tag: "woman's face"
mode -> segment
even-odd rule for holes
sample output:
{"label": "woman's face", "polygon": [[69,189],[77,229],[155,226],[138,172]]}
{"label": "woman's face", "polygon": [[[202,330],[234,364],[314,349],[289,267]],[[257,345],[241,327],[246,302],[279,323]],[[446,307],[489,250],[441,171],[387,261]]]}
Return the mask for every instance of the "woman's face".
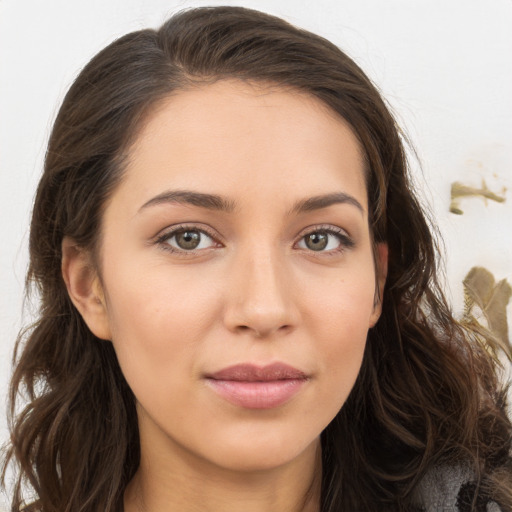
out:
{"label": "woman's face", "polygon": [[[368,330],[377,320],[381,308],[376,303],[376,278],[368,220],[368,208],[360,147],[349,127],[315,98],[295,91],[248,85],[237,81],[221,81],[215,84],[176,93],[155,109],[133,145],[124,178],[108,203],[104,214],[100,256],[102,317],[87,322],[97,335],[112,340],[121,368],[137,400],[142,449],[181,454],[237,471],[271,468],[290,462],[318,444],[319,435],[343,405],[360,370]],[[379,250],[385,267],[385,248]]]}

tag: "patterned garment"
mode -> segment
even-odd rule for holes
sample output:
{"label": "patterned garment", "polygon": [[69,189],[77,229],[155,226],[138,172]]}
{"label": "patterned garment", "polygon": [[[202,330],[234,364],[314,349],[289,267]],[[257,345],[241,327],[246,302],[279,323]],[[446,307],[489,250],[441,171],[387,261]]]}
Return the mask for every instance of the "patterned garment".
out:
{"label": "patterned garment", "polygon": [[415,497],[420,511],[427,512],[510,512],[502,509],[496,502],[491,499],[486,497],[478,496],[475,504],[473,504],[476,488],[476,484],[473,480],[474,475],[469,468],[439,467],[427,474],[418,487]]}

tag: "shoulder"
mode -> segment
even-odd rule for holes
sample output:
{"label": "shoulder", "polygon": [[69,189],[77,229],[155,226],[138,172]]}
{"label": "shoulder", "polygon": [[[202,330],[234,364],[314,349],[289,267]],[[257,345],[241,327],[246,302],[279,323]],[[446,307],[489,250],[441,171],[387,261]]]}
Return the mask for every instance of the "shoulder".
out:
{"label": "shoulder", "polygon": [[509,512],[502,508],[490,497],[477,493],[478,486],[475,480],[473,471],[467,466],[438,466],[429,471],[424,477],[416,489],[414,500],[419,505],[419,510],[427,512]]}

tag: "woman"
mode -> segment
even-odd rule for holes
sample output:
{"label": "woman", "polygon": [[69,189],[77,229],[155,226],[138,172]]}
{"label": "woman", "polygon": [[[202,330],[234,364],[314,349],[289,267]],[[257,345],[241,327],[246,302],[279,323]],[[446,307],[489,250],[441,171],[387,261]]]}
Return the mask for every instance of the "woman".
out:
{"label": "woman", "polygon": [[[494,340],[487,333],[470,331],[454,321],[437,283],[435,243],[411,189],[400,133],[376,89],[352,61],[329,42],[268,15],[238,7],[197,8],[174,16],[157,31],[145,30],[126,35],[98,54],[84,69],[65,98],[50,139],[44,173],[38,188],[31,227],[29,280],[38,286],[42,303],[40,319],[23,338],[11,387],[12,443],[8,456],[20,466],[11,509],[45,511],[297,510],[312,511],[397,510],[508,510],[512,505],[510,443],[512,427],[505,413],[505,393],[498,382]],[[14,416],[18,393],[26,387],[31,400],[18,416]],[[31,485],[36,496],[30,505],[23,505],[22,480]]]}

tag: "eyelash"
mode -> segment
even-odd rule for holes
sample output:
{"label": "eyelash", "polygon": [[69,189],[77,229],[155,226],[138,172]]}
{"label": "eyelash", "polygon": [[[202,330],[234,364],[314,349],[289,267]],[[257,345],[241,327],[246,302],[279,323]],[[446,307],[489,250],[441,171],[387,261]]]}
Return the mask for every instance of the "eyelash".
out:
{"label": "eyelash", "polygon": [[211,247],[213,248],[222,244],[216,240],[219,237],[205,227],[200,228],[196,225],[188,225],[184,224],[175,226],[166,231],[155,239],[155,243],[160,246],[163,250],[182,256],[187,256],[196,254],[207,249],[192,250],[178,249],[171,246],[168,241],[175,236],[180,233],[188,231],[198,232],[210,238],[213,242],[217,242]]}
{"label": "eyelash", "polygon": [[[336,255],[354,247],[355,243],[351,237],[342,229],[331,225],[320,225],[309,228],[301,233],[297,242],[295,242],[294,247],[307,236],[316,233],[325,233],[336,237],[339,241],[339,247],[326,251],[317,251],[300,248],[300,249],[313,255],[332,256]],[[157,237],[155,241],[163,250],[183,256],[191,256],[208,249],[190,250],[173,248],[167,241],[182,232],[189,231],[198,232],[210,238],[218,246],[223,244],[217,241],[218,236],[203,226],[200,228],[196,225],[190,225],[185,224],[175,226]],[[214,244],[211,248],[215,248]]]}
{"label": "eyelash", "polygon": [[351,249],[355,246],[355,242],[346,232],[346,231],[338,227],[331,225],[316,225],[318,226],[309,227],[301,233],[299,240],[295,245],[304,240],[306,236],[316,233],[324,233],[336,237],[339,242],[339,247],[326,251],[316,251],[305,249],[301,249],[313,255],[325,257],[336,256],[345,251]]}

